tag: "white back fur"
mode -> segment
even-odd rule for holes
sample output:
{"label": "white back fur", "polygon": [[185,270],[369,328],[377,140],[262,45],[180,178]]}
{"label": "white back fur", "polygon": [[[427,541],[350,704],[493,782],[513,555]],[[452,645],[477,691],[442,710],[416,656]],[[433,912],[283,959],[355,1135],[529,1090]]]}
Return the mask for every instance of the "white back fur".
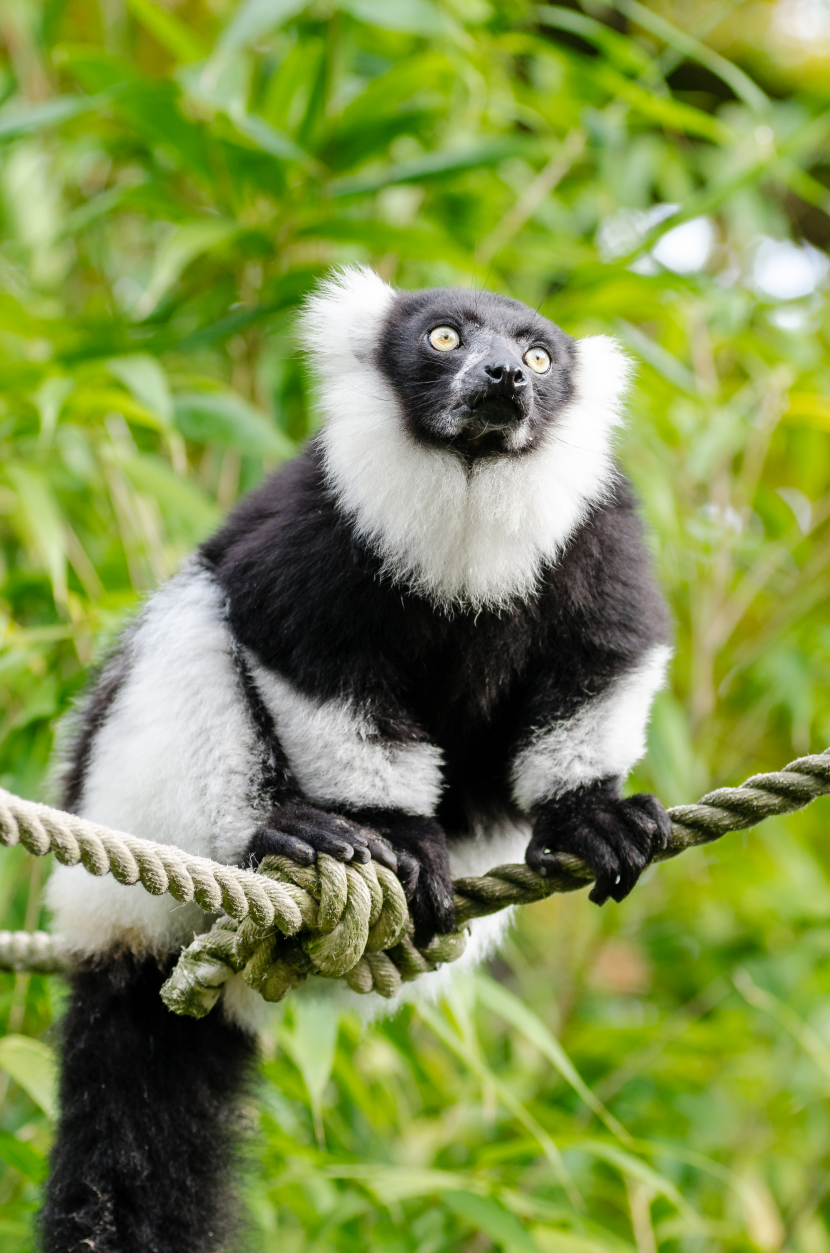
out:
{"label": "white back fur", "polygon": [[599,336],[577,340],[576,395],[535,449],[523,456],[485,458],[468,469],[455,454],[419,444],[406,432],[395,393],[371,361],[379,331],[396,295],[372,270],[352,268],[327,281],[308,303],[303,325],[305,342],[318,375],[319,400],[325,420],[321,435],[327,476],[342,509],[352,517],[359,533],[383,559],[385,574],[420,591],[441,606],[504,606],[517,597],[533,595],[542,565],[555,559],[590,507],[607,496],[614,474],[610,435],[619,423],[629,370],[627,359],[611,337]]}
{"label": "white back fur", "polygon": [[[207,571],[191,564],[153,596],[130,640],[130,671],[111,708],[104,730],[96,736],[79,809],[80,816],[144,838],[174,844],[188,851],[230,863],[237,862],[265,813],[256,807],[252,784],[257,761],[257,742],[240,690],[223,613],[222,593]],[[65,933],[81,952],[102,952],[118,942],[137,950],[170,951],[206,925],[206,917],[197,906],[179,906],[170,896],[153,897],[138,887],[124,887],[110,877],[94,878],[81,867],[56,866],[48,886],[48,902],[55,915],[55,930]]]}

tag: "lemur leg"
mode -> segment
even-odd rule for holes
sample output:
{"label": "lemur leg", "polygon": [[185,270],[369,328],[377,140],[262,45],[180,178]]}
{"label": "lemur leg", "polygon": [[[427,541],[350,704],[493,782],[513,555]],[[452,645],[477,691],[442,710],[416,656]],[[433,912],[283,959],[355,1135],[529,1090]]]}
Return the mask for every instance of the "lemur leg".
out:
{"label": "lemur leg", "polygon": [[602,905],[609,897],[619,902],[633,889],[640,875],[657,852],[665,848],[671,833],[671,821],[658,799],[646,793],[623,798],[619,791],[619,779],[607,779],[572,791],[539,807],[531,841],[526,851],[526,860],[532,869],[543,874],[555,865],[555,853],[562,852],[574,853],[588,863],[596,874],[596,882],[589,896],[590,901]]}
{"label": "lemur leg", "polygon": [[235,1224],[230,1190],[240,1115],[238,1102],[250,1078],[254,1049],[252,1038],[224,1020],[219,1009],[199,1022],[174,1015],[162,1003],[158,992],[166,974],[153,959],[140,962],[126,954],[74,977],[71,1000],[64,1023],[61,1111],[41,1227],[43,1253],[212,1253],[224,1247]]}
{"label": "lemur leg", "polygon": [[301,864],[311,865],[320,851],[344,861],[366,862],[373,857],[394,871],[402,882],[416,926],[416,940],[426,944],[435,934],[452,931],[454,924],[453,893],[445,833],[433,818],[408,815],[394,810],[365,810],[347,815],[329,812],[303,801],[293,800],[275,807],[268,819],[255,833],[245,852],[244,863],[256,867],[264,856],[274,853],[282,854]]}

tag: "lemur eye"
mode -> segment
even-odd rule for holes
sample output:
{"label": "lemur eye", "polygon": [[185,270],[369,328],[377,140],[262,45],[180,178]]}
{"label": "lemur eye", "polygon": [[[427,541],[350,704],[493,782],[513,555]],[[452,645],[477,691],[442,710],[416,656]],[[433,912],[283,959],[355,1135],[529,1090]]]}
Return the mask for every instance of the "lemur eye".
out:
{"label": "lemur eye", "polygon": [[537,374],[544,374],[551,368],[551,360],[549,355],[543,348],[537,347],[529,349],[524,356],[525,363]]}
{"label": "lemur eye", "polygon": [[433,348],[441,352],[448,352],[453,350],[460,345],[460,336],[453,328],[446,326],[440,326],[433,329],[429,334],[429,342]]}

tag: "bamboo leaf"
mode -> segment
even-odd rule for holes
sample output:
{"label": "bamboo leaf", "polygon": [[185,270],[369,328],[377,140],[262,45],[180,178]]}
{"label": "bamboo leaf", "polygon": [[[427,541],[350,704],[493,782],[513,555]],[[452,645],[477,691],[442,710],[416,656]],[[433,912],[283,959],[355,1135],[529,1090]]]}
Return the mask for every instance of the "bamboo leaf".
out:
{"label": "bamboo leaf", "polygon": [[242,398],[231,392],[192,392],[179,393],[175,398],[175,423],[178,429],[187,439],[234,449],[247,455],[281,459],[293,454],[294,447],[289,439],[272,425],[264,414]]}
{"label": "bamboo leaf", "polygon": [[587,1086],[561,1045],[541,1020],[520,1000],[506,988],[483,975],[478,975],[475,982],[476,994],[478,1000],[521,1032],[551,1063],[578,1094],[585,1103],[628,1148],[633,1145],[632,1138],[626,1130]]}
{"label": "bamboo leaf", "polygon": [[206,54],[206,49],[188,26],[171,12],[152,0],[126,0],[129,9],[137,19],[172,56],[181,64],[202,59]]}
{"label": "bamboo leaf", "polygon": [[522,1253],[540,1253],[538,1245],[513,1214],[491,1197],[483,1197],[467,1191],[444,1191],[441,1199],[454,1213],[477,1231],[481,1232],[501,1248]]}
{"label": "bamboo leaf", "polygon": [[0,1159],[26,1177],[36,1183],[43,1183],[48,1173],[48,1164],[44,1156],[30,1144],[5,1131],[0,1131]]}
{"label": "bamboo leaf", "polygon": [[8,1034],[0,1039],[0,1066],[32,1099],[50,1118],[54,1118],[57,1111],[57,1067],[53,1050],[42,1041],[18,1034]]}
{"label": "bamboo leaf", "polygon": [[153,311],[158,303],[180,277],[187,267],[198,257],[233,238],[238,229],[236,224],[218,219],[206,218],[201,220],[189,222],[174,228],[159,251],[148,285],[137,303],[135,313],[137,318],[145,318]]}

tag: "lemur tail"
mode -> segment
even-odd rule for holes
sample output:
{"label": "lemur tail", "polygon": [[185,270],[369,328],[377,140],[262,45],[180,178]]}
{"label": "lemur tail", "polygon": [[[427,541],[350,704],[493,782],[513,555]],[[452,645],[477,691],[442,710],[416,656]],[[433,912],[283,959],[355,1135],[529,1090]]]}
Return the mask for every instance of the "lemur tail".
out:
{"label": "lemur tail", "polygon": [[239,1100],[250,1078],[254,1053],[253,1039],[215,1012],[200,1022],[178,1017],[167,1010],[158,996],[165,974],[154,960],[139,963],[127,954],[74,977],[71,1001],[64,1023],[61,1111],[41,1227],[43,1253],[196,1253],[225,1248],[234,1225],[231,1186],[240,1121]]}

